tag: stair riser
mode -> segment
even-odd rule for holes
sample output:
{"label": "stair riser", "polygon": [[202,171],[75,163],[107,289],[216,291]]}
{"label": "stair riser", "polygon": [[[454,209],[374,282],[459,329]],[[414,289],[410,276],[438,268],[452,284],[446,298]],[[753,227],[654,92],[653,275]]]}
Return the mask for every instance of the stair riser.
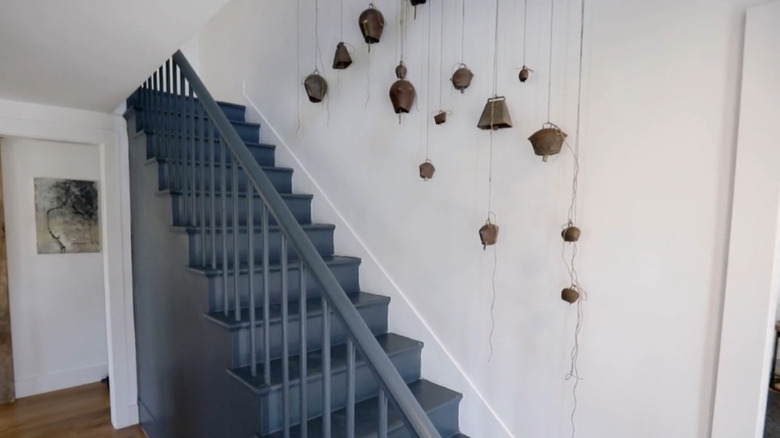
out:
{"label": "stair riser", "polygon": [[[148,114],[142,109],[137,111],[137,115],[135,125],[136,131],[144,129],[161,135],[166,134],[174,136],[197,137],[209,138],[211,128],[208,124],[208,119],[203,119],[199,116],[195,118],[195,126],[192,125],[192,119],[188,114],[184,120],[185,125],[181,125],[182,121],[177,115],[178,114],[175,110],[173,116],[166,113],[161,114]],[[259,142],[260,134],[260,129],[258,125],[254,124],[248,124],[241,121],[231,121],[232,125],[243,141],[253,143]],[[214,138],[220,138],[219,132],[215,131]],[[201,129],[201,120],[207,121]],[[150,116],[149,120],[145,120],[146,115]]]}
{"label": "stair riser", "polygon": [[[245,121],[245,107],[238,105],[232,105],[218,102],[218,105],[227,118],[232,121]],[[143,101],[137,89],[127,100],[127,107],[137,106],[141,110]],[[162,93],[153,94],[154,98],[165,99],[166,102],[172,102],[173,105],[180,105],[187,100],[181,97],[177,98],[174,98],[169,95],[166,95]],[[197,103],[199,99],[195,99]]]}
{"label": "stair riser", "polygon": [[[224,241],[220,232],[213,234],[215,238],[212,243],[212,233],[208,230],[205,234],[199,233],[189,233],[189,244],[190,264],[196,266],[203,266],[211,261],[212,249],[216,252],[217,263],[221,263],[223,259],[223,248],[226,248],[228,261],[232,265],[233,261],[235,244],[235,233],[229,230]],[[306,229],[306,233],[320,254],[324,257],[332,256],[334,251],[333,236],[333,229]],[[281,258],[281,233],[277,230],[269,230],[269,263],[278,263]],[[240,264],[246,264],[248,255],[249,237],[245,231],[238,233],[238,249]],[[258,232],[252,234],[252,240],[254,244],[254,253],[255,261],[258,266],[262,265],[263,245],[262,233]],[[288,260],[295,259],[297,255],[288,240],[287,244]],[[205,250],[206,260],[202,259],[202,235],[205,236]]]}
{"label": "stair riser", "polygon": [[[331,267],[331,271],[347,294],[359,292],[359,264],[341,264]],[[219,275],[210,278],[209,312],[224,310],[223,277]],[[288,269],[288,296],[291,301],[297,301],[300,294],[300,287],[299,272],[296,264]],[[269,274],[270,303],[277,304],[281,302],[281,272],[273,271]],[[248,275],[245,273],[238,276],[238,285],[240,306],[244,308],[248,306],[249,299],[248,286]],[[321,288],[309,273],[306,283],[308,299],[321,298]],[[253,277],[258,304],[262,303],[263,272],[254,272]],[[231,273],[227,280],[228,302],[230,310],[235,308],[234,285],[234,277]]]}
{"label": "stair riser", "polygon": [[[226,225],[233,226],[233,212],[234,204],[232,196],[225,197],[225,205],[222,204],[222,196],[218,195],[214,198],[207,194],[204,198],[205,204],[205,222],[208,227],[211,223],[211,207],[212,199],[215,199],[215,224],[220,227],[222,223],[222,212],[225,212],[227,218]],[[311,198],[295,198],[282,197],[299,224],[311,224]],[[191,208],[191,199],[180,195],[172,195],[173,225],[182,226],[186,225],[184,218],[185,202],[187,210]],[[247,197],[238,197],[238,220],[240,226],[245,226],[247,222]],[[262,210],[260,204],[260,198],[255,197],[254,201],[253,214],[253,225],[258,225],[262,223]],[[197,212],[200,212],[201,196],[195,198]],[[276,225],[276,220],[269,214],[269,224]]]}
{"label": "stair riser", "polygon": [[[163,162],[158,164],[158,182],[160,190],[189,188],[192,183],[194,169],[190,166],[178,166],[174,169],[170,164]],[[275,168],[265,168],[265,172],[279,193],[292,193],[292,171]],[[202,184],[206,191],[210,193],[211,183],[211,170],[208,166],[204,167],[198,165],[194,166],[195,192],[199,193]],[[215,193],[222,193],[222,168],[214,167],[214,181]],[[247,178],[243,171],[238,172],[238,192],[242,194],[247,192]],[[225,186],[228,194],[232,194],[233,180],[232,168],[228,168],[225,177]],[[177,184],[172,185],[175,176]]]}
{"label": "stair riser", "polygon": [[[450,437],[456,434],[459,429],[459,401],[453,401],[428,414],[428,416],[442,437]],[[392,431],[388,431],[388,438],[414,438],[407,428],[403,427]]]}
{"label": "stair riser", "polygon": [[[167,156],[176,153],[181,154],[181,148],[186,147],[189,155],[191,148],[191,144],[178,141],[169,140],[159,137],[155,134],[148,134],[147,149],[147,158],[167,158]],[[274,148],[270,147],[261,147],[254,145],[246,145],[257,161],[264,166],[274,166],[275,162],[274,152]],[[209,141],[204,144],[204,153],[201,154],[199,141],[197,141],[194,154],[198,161],[202,155],[207,157],[207,164],[210,160],[210,157],[214,157],[215,164],[219,164],[222,154],[223,149],[220,142],[216,142],[212,150]]]}
{"label": "stair riser", "polygon": [[[387,332],[387,321],[388,303],[384,302],[358,308],[358,311],[375,336]],[[233,335],[235,356],[233,369],[251,365],[250,353],[249,327],[235,331]],[[307,318],[306,336],[307,340],[307,351],[321,349],[322,343],[321,325],[322,321],[322,314]],[[296,317],[288,323],[288,347],[290,356],[300,354],[300,320]],[[271,344],[271,359],[282,358],[281,321],[272,321],[269,329]],[[347,341],[347,333],[340,320],[331,313],[330,323],[331,329],[331,345],[338,345]],[[262,361],[264,357],[263,338],[263,328],[261,324],[255,328],[258,362]]]}
{"label": "stair riser", "polygon": [[[283,427],[282,398],[282,390],[280,388],[261,395],[261,418],[260,433],[264,435],[279,430]],[[393,364],[407,383],[420,379],[421,349],[409,349],[391,357]],[[356,398],[357,402],[376,396],[379,390],[379,386],[371,371],[365,363],[361,363],[355,369]],[[322,415],[322,375],[309,378],[307,388],[307,402],[309,419]],[[346,407],[346,401],[346,369],[332,372],[331,383],[331,406],[333,411]],[[300,388],[297,382],[290,386],[290,398],[289,402],[292,426],[300,423]]]}

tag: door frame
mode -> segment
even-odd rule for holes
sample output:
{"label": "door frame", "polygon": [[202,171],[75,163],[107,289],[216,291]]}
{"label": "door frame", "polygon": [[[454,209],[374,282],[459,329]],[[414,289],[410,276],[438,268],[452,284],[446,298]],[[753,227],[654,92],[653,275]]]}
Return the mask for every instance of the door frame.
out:
{"label": "door frame", "polygon": [[0,158],[0,404],[10,403],[15,401],[15,385],[11,329],[10,308],[10,303],[8,283],[7,255],[5,225],[4,202],[2,172],[2,161]]}
{"label": "door frame", "polygon": [[8,136],[94,145],[100,150],[101,188],[99,192],[102,254],[103,258],[109,376],[111,381],[110,399],[112,425],[118,429],[138,423],[137,385],[135,339],[133,312],[130,213],[129,169],[128,140],[125,120],[117,115],[4,100],[0,100],[0,136]]}
{"label": "door frame", "polygon": [[712,438],[762,438],[775,332],[774,328],[780,278],[780,231],[780,146],[775,142],[777,122],[780,118],[780,81],[777,77],[780,64],[780,1],[748,8],[746,16],[741,97],[730,236],[718,364],[713,409]]}

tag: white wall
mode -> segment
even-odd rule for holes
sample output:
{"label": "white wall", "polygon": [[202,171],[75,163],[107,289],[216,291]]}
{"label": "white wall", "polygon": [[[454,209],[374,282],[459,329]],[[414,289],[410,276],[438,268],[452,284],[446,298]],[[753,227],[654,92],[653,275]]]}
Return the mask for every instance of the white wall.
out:
{"label": "white wall", "polygon": [[[415,175],[425,156],[426,124],[439,104],[439,4],[436,0],[418,9],[419,18],[409,29],[406,63],[419,97],[416,110],[399,125],[386,96],[399,58],[397,25],[400,2],[376,2],[388,21],[382,41],[368,55],[355,21],[367,2],[345,1],[345,39],[356,47],[353,66],[338,75],[329,67],[338,38],[339,8],[320,1],[320,41],[331,92],[325,105],[309,104],[299,83],[313,68],[313,1],[301,0],[300,49],[296,49],[296,2],[232,1],[201,34],[200,66],[205,82],[219,99],[253,102],[299,161],[280,147],[280,163],[306,169],[317,184],[297,176],[297,189],[324,192],[337,210],[332,210],[319,194],[315,199],[315,219],[337,222],[337,251],[364,256],[363,289],[392,296],[391,329],[426,341],[423,372],[425,377],[465,392],[461,427],[472,436],[560,437],[570,435],[571,382],[565,381],[576,311],[559,300],[560,291],[568,282],[561,260],[560,225],[565,222],[570,192],[572,158],[562,154],[543,164],[525,139],[547,120],[549,2],[529,2],[528,63],[536,72],[528,83],[520,84],[515,77],[522,60],[522,0],[502,2],[498,93],[507,95],[515,128],[495,133],[493,207],[501,227],[497,256],[494,356],[488,363],[493,250],[482,251],[476,232],[485,219],[488,170],[488,134],[475,128],[486,98],[491,95],[493,6],[487,2],[467,2],[466,62],[477,73],[473,86],[462,96],[444,85],[443,108],[454,110],[445,126],[430,126],[430,156],[438,170],[433,180],[425,183]],[[578,437],[701,437],[709,435],[724,283],[736,131],[744,11],[750,0],[601,1],[588,3],[585,62],[579,224],[584,231],[580,247],[580,278],[590,292],[581,347]],[[553,71],[552,119],[574,138],[575,124],[579,2],[557,2]],[[460,3],[445,12],[444,76],[460,58]],[[430,87],[426,82],[428,12],[434,8]],[[275,140],[265,125],[264,138]]]}
{"label": "white wall", "polygon": [[34,190],[33,178],[42,177],[100,181],[100,152],[98,146],[43,141],[20,138],[4,138],[1,143],[7,239],[9,286],[17,398],[98,381],[108,375],[102,253],[37,255],[36,240]]}
{"label": "white wall", "polygon": [[30,138],[61,142],[94,145],[99,151],[99,172],[102,189],[99,193],[103,276],[103,284],[105,304],[108,367],[111,384],[110,398],[112,423],[117,429],[138,423],[138,417],[132,292],[128,144],[126,123],[122,117],[109,114],[4,100],[0,100],[0,136]]}

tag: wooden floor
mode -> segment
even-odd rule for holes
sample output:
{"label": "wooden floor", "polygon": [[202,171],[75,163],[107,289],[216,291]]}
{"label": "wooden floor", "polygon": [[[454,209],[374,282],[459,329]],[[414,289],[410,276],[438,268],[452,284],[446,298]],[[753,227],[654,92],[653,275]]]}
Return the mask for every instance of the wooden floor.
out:
{"label": "wooden floor", "polygon": [[109,395],[106,387],[102,382],[21,399],[14,403],[4,405],[0,405],[0,438],[145,438],[143,431],[138,426],[115,431],[111,424],[110,418]]}

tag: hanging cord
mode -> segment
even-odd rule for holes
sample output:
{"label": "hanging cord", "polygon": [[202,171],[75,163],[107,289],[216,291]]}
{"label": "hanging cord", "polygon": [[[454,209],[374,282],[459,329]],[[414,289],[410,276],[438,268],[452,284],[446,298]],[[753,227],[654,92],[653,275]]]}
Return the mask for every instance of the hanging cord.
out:
{"label": "hanging cord", "polygon": [[[443,108],[443,97],[444,85],[443,66],[444,58],[443,54],[444,46],[444,1],[440,1],[440,41],[439,64],[440,68],[439,83],[439,109],[442,110]],[[430,57],[430,49],[429,51],[429,59]],[[430,29],[430,23],[429,25],[429,31]],[[430,17],[430,11],[429,14]]]}
{"label": "hanging cord", "polygon": [[[300,32],[300,0],[296,0],[296,75],[296,79],[301,77],[300,61],[301,55]],[[301,126],[301,119],[300,102],[301,98],[300,94],[301,92],[301,86],[296,83],[296,110],[297,118],[295,135],[297,139]]]}
{"label": "hanging cord", "polygon": [[551,117],[552,75],[553,54],[554,24],[554,12],[555,10],[554,6],[555,0],[550,0],[550,38],[549,57],[548,80],[548,114],[547,120],[550,124]]}
{"label": "hanging cord", "polygon": [[526,45],[527,39],[527,14],[528,0],[524,0],[523,24],[523,43],[522,62],[523,66],[526,66],[526,53],[527,43]]}
{"label": "hanging cord", "polygon": [[[426,140],[425,145],[426,153],[425,151],[426,161],[429,160],[430,140],[430,121],[428,116],[430,111],[431,69],[431,18],[432,14],[430,9],[427,10],[428,20],[428,28],[427,51],[428,62],[427,69],[426,113],[425,122]],[[401,0],[405,3],[405,0]]]}
{"label": "hanging cord", "polygon": [[[498,44],[499,40],[498,35],[499,16],[500,8],[500,0],[496,0],[496,6],[494,34],[494,53],[493,76],[493,97],[497,97],[498,68]],[[492,140],[492,132],[491,134],[491,142]],[[493,120],[491,117],[491,121]]]}
{"label": "hanging cord", "polygon": [[466,6],[466,0],[461,0],[462,8],[461,32],[461,54],[460,52],[461,63],[465,62],[464,61],[465,55],[465,27],[466,9],[465,4]]}
{"label": "hanging cord", "polygon": [[[581,378],[579,373],[578,364],[580,349],[579,339],[584,323],[584,303],[588,298],[588,293],[579,282],[576,261],[578,250],[577,242],[572,243],[570,260],[566,261],[565,252],[566,245],[564,242],[564,261],[569,272],[572,287],[581,294],[577,303],[577,321],[574,336],[574,343],[570,356],[571,361],[570,370],[566,377],[567,380],[574,380],[572,391],[573,403],[570,419],[572,431],[570,436],[574,438],[576,434],[576,427],[575,418],[578,406],[578,400],[577,391]],[[575,145],[573,149],[567,141],[566,146],[572,155],[574,164],[571,201],[568,213],[568,224],[572,224],[576,221],[577,213],[578,183],[580,166],[579,162],[581,119],[581,114],[583,71],[585,13],[586,4],[585,0],[581,0],[581,5],[578,80],[577,109]]]}
{"label": "hanging cord", "polygon": [[340,42],[344,41],[343,35],[344,29],[343,21],[344,15],[344,7],[343,0],[340,0]]}
{"label": "hanging cord", "polygon": [[495,319],[494,312],[496,300],[496,281],[497,259],[497,248],[495,244],[493,247],[494,256],[491,285],[492,289],[492,293],[490,310],[491,322],[491,327],[489,337],[489,344],[490,352],[488,360],[488,363],[490,363],[492,359],[494,350],[492,340],[495,329]]}

